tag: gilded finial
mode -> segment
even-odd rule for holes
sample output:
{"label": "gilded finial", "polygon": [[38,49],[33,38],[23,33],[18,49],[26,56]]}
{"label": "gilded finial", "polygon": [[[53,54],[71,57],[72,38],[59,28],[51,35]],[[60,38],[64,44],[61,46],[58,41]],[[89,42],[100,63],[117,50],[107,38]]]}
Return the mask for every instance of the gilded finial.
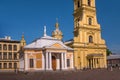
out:
{"label": "gilded finial", "polygon": [[26,44],[26,42],[24,38],[24,31],[22,34],[22,38],[20,42],[21,43],[21,47],[25,46]]}
{"label": "gilded finial", "polygon": [[22,32],[22,40],[24,40],[24,32]]}
{"label": "gilded finial", "polygon": [[56,18],[56,23],[55,26],[57,30],[59,27],[58,18]]}

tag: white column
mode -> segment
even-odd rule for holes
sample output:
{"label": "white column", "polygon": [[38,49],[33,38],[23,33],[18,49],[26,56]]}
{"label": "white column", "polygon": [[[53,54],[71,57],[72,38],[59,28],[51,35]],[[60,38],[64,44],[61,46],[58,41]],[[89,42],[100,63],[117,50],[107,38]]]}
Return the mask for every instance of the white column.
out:
{"label": "white column", "polygon": [[57,65],[56,69],[59,70],[60,70],[60,55],[57,55],[56,61],[57,59]]}
{"label": "white column", "polygon": [[44,71],[45,67],[45,62],[44,51],[42,54],[42,68]]}
{"label": "white column", "polygon": [[33,58],[34,64],[34,69],[36,69],[36,60],[37,59]]}
{"label": "white column", "polygon": [[73,58],[73,54],[72,54],[71,58],[70,62],[71,60],[71,68],[74,68],[73,63],[74,63]]}
{"label": "white column", "polygon": [[67,63],[66,58],[67,60],[66,55],[66,53],[64,53],[64,59],[65,57],[64,62],[64,68],[67,69]]}
{"label": "white column", "polygon": [[48,52],[46,52],[46,70],[48,70]]}
{"label": "white column", "polygon": [[61,66],[62,64],[61,69],[65,68],[64,67],[64,63],[63,58],[63,53],[61,53]]}
{"label": "white column", "polygon": [[51,57],[51,51],[49,54],[49,69],[52,70],[52,61],[51,59],[52,55]]}
{"label": "white column", "polygon": [[27,59],[28,61],[27,57],[27,53],[25,53],[24,61],[25,59],[24,65],[25,71],[28,70],[28,64]]}

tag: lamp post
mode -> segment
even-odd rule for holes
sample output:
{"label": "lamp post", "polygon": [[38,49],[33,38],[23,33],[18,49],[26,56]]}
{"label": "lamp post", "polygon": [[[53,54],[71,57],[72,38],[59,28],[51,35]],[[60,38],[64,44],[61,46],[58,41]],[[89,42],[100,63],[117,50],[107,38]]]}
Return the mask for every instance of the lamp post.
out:
{"label": "lamp post", "polygon": [[78,57],[79,63],[79,67],[81,70],[81,64],[80,57]]}

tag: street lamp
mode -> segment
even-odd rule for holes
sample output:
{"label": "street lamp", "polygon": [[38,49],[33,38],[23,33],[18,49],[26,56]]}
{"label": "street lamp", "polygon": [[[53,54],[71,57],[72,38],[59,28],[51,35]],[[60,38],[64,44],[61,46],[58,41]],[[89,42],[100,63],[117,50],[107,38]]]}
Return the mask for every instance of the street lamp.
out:
{"label": "street lamp", "polygon": [[79,65],[80,70],[81,68],[81,64],[80,57],[78,55]]}

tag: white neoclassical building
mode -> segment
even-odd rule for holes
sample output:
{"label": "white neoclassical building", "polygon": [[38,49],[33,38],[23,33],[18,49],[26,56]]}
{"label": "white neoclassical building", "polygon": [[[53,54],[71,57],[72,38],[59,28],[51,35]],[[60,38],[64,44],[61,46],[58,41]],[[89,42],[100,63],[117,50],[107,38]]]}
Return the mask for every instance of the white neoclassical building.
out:
{"label": "white neoclassical building", "polygon": [[44,36],[40,38],[35,40],[31,43],[25,46],[24,49],[25,50],[24,53],[24,70],[27,71],[43,70],[67,70],[72,69],[74,68],[73,63],[73,49],[64,45],[64,43],[60,40],[46,35],[46,26],[44,29]]}

